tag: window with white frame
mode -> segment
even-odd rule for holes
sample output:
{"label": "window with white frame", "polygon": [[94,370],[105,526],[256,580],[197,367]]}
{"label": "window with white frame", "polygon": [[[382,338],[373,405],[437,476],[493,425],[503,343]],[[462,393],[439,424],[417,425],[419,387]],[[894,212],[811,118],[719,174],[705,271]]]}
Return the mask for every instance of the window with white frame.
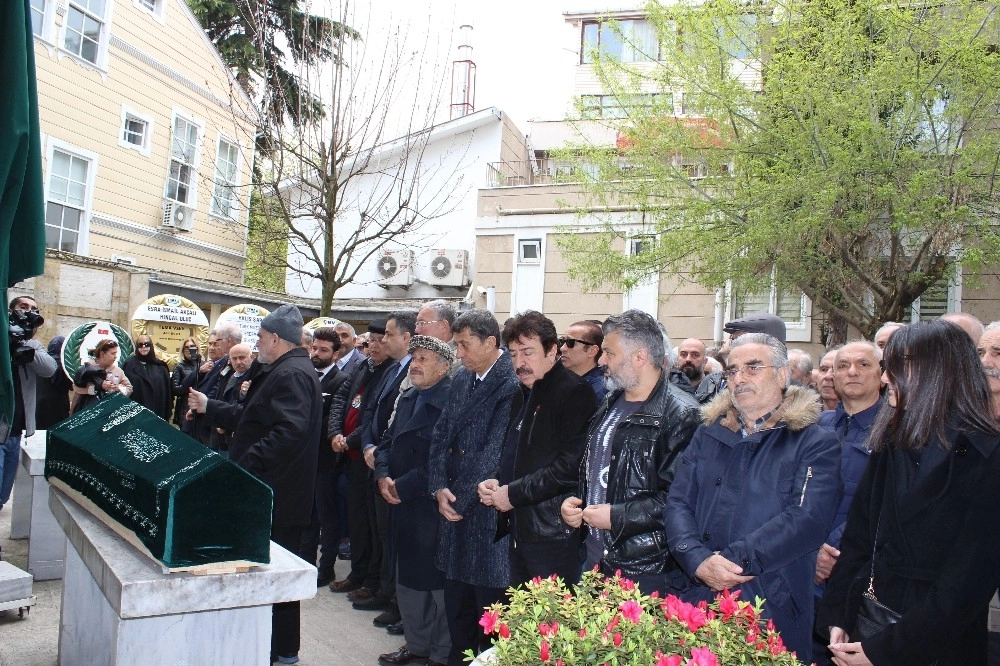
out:
{"label": "window with white frame", "polygon": [[219,139],[211,205],[211,215],[234,218],[238,201],[236,188],[238,171],[239,149],[238,145],[224,138],[220,137]]}
{"label": "window with white frame", "polygon": [[927,288],[913,304],[911,308],[911,322],[934,320],[949,312],[955,312],[960,310],[962,276],[960,267],[953,276],[941,278]]}
{"label": "window with white frame", "polygon": [[624,62],[652,62],[660,59],[660,46],[653,26],[647,19],[626,19],[613,22],[600,20],[583,22],[581,37],[581,64],[589,64],[595,62],[595,53],[600,52],[601,56]]}
{"label": "window with white frame", "polygon": [[48,3],[47,0],[30,0],[30,11],[33,34],[43,38],[46,26],[46,12]]}
{"label": "window with white frame", "polygon": [[772,273],[770,289],[757,293],[735,291],[732,295],[733,318],[741,318],[751,313],[766,312],[776,315],[785,322],[787,340],[792,341],[807,342],[811,340],[811,303],[801,290],[793,287],[778,288]]}
{"label": "window with white frame", "polygon": [[45,220],[46,248],[77,253],[80,247],[80,237],[86,217],[91,178],[92,160],[82,156],[56,147],[51,153],[48,168],[48,181]]}
{"label": "window with white frame", "polygon": [[147,156],[150,156],[151,139],[153,127],[153,121],[151,117],[139,113],[127,107],[122,108],[122,122],[119,135],[119,145],[123,147],[136,150]]}
{"label": "window with white frame", "polygon": [[524,239],[518,241],[518,264],[541,264],[541,239]]}
{"label": "window with white frame", "polygon": [[177,115],[174,119],[173,130],[171,142],[171,156],[165,198],[192,206],[196,203],[195,193],[196,162],[200,133],[200,126],[188,118]]}
{"label": "window with white frame", "polygon": [[150,14],[159,21],[163,22],[164,18],[165,0],[132,0],[134,6],[135,6],[141,10]]}
{"label": "window with white frame", "polygon": [[69,0],[66,15],[63,48],[72,54],[95,65],[99,65],[105,39],[106,7],[106,0]]}

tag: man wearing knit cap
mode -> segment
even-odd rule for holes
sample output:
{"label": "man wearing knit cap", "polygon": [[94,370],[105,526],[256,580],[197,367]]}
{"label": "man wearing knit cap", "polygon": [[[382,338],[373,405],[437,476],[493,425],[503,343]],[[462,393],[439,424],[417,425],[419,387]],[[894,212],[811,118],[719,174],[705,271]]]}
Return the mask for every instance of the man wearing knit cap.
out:
{"label": "man wearing knit cap", "polygon": [[[190,410],[205,415],[215,426],[231,430],[230,457],[237,464],[269,485],[274,493],[271,539],[293,553],[297,551],[303,529],[310,524],[318,455],[317,446],[321,431],[322,401],[318,378],[306,350],[300,346],[303,318],[295,306],[285,304],[276,309],[261,321],[258,342],[259,360],[263,365],[259,374],[251,383],[244,403],[232,405],[216,400],[209,400],[206,395],[191,388],[188,401]],[[297,663],[300,640],[299,601],[273,605],[271,647],[272,662]]]}
{"label": "man wearing knit cap", "polygon": [[434,565],[440,520],[436,502],[429,494],[427,467],[433,430],[448,400],[451,383],[449,369],[456,356],[447,343],[430,336],[416,335],[411,338],[408,349],[410,355],[409,374],[412,385],[400,395],[392,425],[377,449],[375,473],[380,493],[389,506],[389,551],[395,555],[391,564],[396,573],[396,592],[406,643],[397,651],[381,655],[378,662],[384,666],[431,659],[427,664],[442,664],[447,660],[451,646],[444,600],[444,576]]}

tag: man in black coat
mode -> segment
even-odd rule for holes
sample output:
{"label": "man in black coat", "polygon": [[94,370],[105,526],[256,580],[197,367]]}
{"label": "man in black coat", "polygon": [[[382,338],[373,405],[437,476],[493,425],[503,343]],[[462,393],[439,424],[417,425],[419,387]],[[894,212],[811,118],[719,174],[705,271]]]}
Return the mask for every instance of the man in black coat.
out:
{"label": "man in black coat", "polygon": [[560,517],[561,502],[576,489],[579,465],[585,445],[587,424],[597,405],[595,393],[586,380],[557,362],[559,343],[554,323],[539,312],[529,310],[508,320],[501,334],[522,387],[514,396],[498,477],[481,482],[478,489],[481,502],[498,510],[498,537],[509,532],[514,535],[510,543],[511,583],[516,585],[532,579],[556,574],[572,585],[579,580],[581,565],[578,535]]}
{"label": "man in black coat", "polygon": [[375,491],[370,470],[361,454],[363,426],[362,422],[368,401],[375,392],[382,376],[393,361],[387,354],[383,344],[386,320],[374,320],[368,324],[369,342],[369,358],[359,365],[349,381],[344,383],[332,399],[328,427],[332,450],[347,456],[348,510],[349,518],[348,525],[351,544],[351,572],[345,580],[331,582],[329,588],[332,592],[346,593],[352,601],[372,598],[379,588],[381,549],[376,530],[375,513]]}
{"label": "man in black coat", "polygon": [[[224,386],[232,370],[229,361],[229,352],[233,346],[242,342],[242,331],[234,322],[223,322],[218,324],[209,337],[208,346],[208,358],[199,368],[197,372],[191,372],[185,379],[181,389],[185,391],[192,388],[212,399],[218,398],[220,382]],[[205,419],[194,412],[190,411],[181,424],[181,430],[205,445],[211,446],[213,429]]]}
{"label": "man in black coat", "polygon": [[[244,403],[249,383],[259,372],[260,364],[254,359],[249,345],[241,343],[232,347],[229,351],[229,359],[231,371],[226,379],[217,386],[215,399],[231,405]],[[210,443],[211,448],[228,457],[232,431],[218,427],[213,427]]]}
{"label": "man in black coat", "polygon": [[329,443],[328,421],[332,397],[349,378],[347,374],[339,370],[334,361],[341,344],[334,328],[319,328],[314,332],[310,350],[310,358],[319,379],[323,400],[323,411],[322,426],[318,449],[317,475],[314,508],[309,529],[304,532],[298,556],[311,563],[317,563],[317,549],[321,549],[318,567],[317,587],[325,587],[335,578],[334,567],[337,558],[339,525],[337,487],[342,468]]}
{"label": "man in black coat", "polygon": [[[192,389],[189,395],[189,407],[216,425],[234,430],[229,456],[237,464],[269,485],[274,493],[271,539],[292,552],[297,552],[302,530],[309,525],[313,503],[322,412],[322,400],[318,379],[307,352],[300,344],[303,321],[297,307],[286,304],[279,307],[261,321],[258,343],[259,359],[263,366],[259,375],[252,381],[243,404],[229,405],[217,400],[210,400],[203,394]],[[299,605],[297,601],[273,605],[271,648],[272,660],[280,658],[287,664],[297,657],[300,642]]]}
{"label": "man in black coat", "polygon": [[448,401],[451,382],[448,374],[455,355],[448,344],[429,336],[414,336],[409,345],[411,387],[400,396],[389,432],[377,449],[375,475],[381,495],[389,506],[389,552],[399,554],[392,560],[397,574],[396,591],[407,644],[395,652],[380,655],[379,664],[398,664],[429,658],[431,663],[445,663],[451,647],[444,602],[444,576],[434,565],[440,522],[436,503],[429,495],[427,470],[433,430]]}

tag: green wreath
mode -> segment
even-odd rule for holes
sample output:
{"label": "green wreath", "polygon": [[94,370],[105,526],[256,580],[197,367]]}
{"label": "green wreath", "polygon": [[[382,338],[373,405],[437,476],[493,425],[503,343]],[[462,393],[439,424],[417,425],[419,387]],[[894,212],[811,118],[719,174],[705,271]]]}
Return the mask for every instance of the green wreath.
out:
{"label": "green wreath", "polygon": [[[67,336],[61,351],[61,356],[63,371],[72,382],[78,370],[82,364],[80,351],[84,340],[98,323],[109,323],[107,322],[90,322],[76,328]],[[134,348],[131,338],[124,329],[114,324],[110,324],[111,330],[119,346],[120,351],[117,363],[120,367],[126,359],[134,353]]]}

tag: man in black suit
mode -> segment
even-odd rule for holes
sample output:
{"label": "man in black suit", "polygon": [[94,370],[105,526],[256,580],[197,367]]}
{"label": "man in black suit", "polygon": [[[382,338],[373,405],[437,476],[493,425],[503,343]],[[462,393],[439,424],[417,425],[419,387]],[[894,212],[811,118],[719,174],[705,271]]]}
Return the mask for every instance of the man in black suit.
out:
{"label": "man in black suit", "polygon": [[[365,439],[362,448],[365,462],[372,471],[375,466],[375,448],[382,440],[389,427],[400,391],[410,387],[407,370],[411,357],[408,350],[410,341],[415,332],[416,313],[412,311],[398,311],[390,314],[386,323],[383,343],[389,356],[395,362],[388,367],[374,393],[374,399],[369,402],[362,426]],[[378,536],[382,546],[382,555],[380,563],[380,589],[371,599],[355,601],[353,607],[359,610],[378,610],[387,611],[376,618],[376,626],[384,626],[398,622],[401,618],[393,599],[395,595],[395,572],[391,564],[388,539],[388,506],[380,494],[375,495],[375,514]]]}
{"label": "man in black suit", "polygon": [[[217,323],[208,340],[208,359],[199,367],[198,372],[191,372],[182,385],[185,395],[190,387],[212,399],[218,398],[220,383],[224,388],[232,369],[229,360],[229,353],[232,347],[242,342],[242,332],[236,324],[231,322]],[[182,423],[182,431],[211,448],[213,428],[203,416],[189,410],[186,418]]]}
{"label": "man in black suit", "polygon": [[335,454],[329,444],[328,421],[332,396],[348,378],[348,374],[340,371],[334,361],[341,344],[334,328],[319,328],[313,334],[313,340],[310,346],[310,357],[318,376],[323,397],[323,424],[319,447],[315,499],[311,525],[303,534],[299,556],[311,563],[316,563],[318,547],[320,552],[317,583],[318,587],[326,586],[335,579],[334,566],[337,558],[339,525],[337,487],[342,467],[339,463],[339,456]]}
{"label": "man in black suit", "polygon": [[[232,346],[229,352],[229,362],[232,372],[228,373],[228,380],[218,382],[215,398],[231,405],[242,404],[244,400],[250,381],[255,377],[261,365],[254,359],[249,345],[241,343]],[[211,442],[211,448],[227,456],[232,432],[224,428],[214,427],[212,431]]]}

